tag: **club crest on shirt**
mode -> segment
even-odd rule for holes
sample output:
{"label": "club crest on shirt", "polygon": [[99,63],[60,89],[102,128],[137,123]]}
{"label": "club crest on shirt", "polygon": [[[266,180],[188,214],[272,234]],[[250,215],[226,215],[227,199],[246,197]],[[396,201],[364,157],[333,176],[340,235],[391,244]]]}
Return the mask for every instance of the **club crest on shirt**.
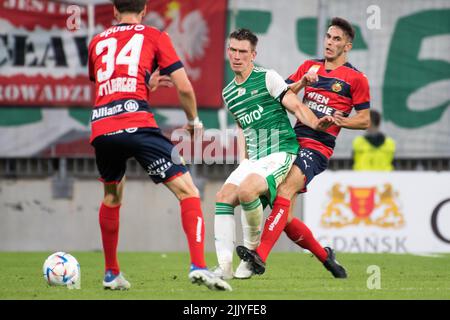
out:
{"label": "club crest on shirt", "polygon": [[237,92],[237,95],[240,96],[244,95],[246,92],[246,88],[239,88]]}
{"label": "club crest on shirt", "polygon": [[340,92],[342,89],[343,88],[341,83],[337,81],[332,85],[332,88],[331,86],[332,91],[336,92]]}

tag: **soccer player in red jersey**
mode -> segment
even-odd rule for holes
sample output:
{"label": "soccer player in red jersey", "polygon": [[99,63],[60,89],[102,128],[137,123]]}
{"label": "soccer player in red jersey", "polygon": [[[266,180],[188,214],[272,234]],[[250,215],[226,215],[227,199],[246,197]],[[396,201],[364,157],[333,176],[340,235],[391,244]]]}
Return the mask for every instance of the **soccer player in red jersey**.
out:
{"label": "soccer player in red jersey", "polygon": [[[326,169],[334,148],[336,138],[342,128],[353,129],[367,129],[370,123],[370,102],[369,85],[366,76],[351,65],[347,60],[347,54],[351,49],[355,33],[353,28],[349,22],[341,18],[333,18],[330,24],[324,40],[324,59],[318,60],[306,60],[287,80],[290,84],[290,89],[296,93],[305,88],[303,101],[319,118],[329,115],[334,116],[334,125],[330,126],[324,133],[312,129],[299,122],[295,124],[295,129],[300,148],[297,158],[285,181],[277,188],[277,199],[274,203],[273,209],[265,224],[259,247],[254,251],[248,249],[243,246],[237,246],[237,252],[241,259],[251,262],[254,274],[262,274],[265,270],[265,262],[271,249],[283,230],[292,241],[313,253],[336,278],[347,278],[347,272],[336,260],[334,250],[328,247],[322,247],[317,241],[308,227],[292,214],[294,202],[297,194],[305,192],[308,184],[314,177]],[[349,116],[353,109],[357,112],[354,116]]]}
{"label": "soccer player in red jersey", "polygon": [[94,37],[89,46],[89,75],[91,80],[95,81],[96,97],[91,120],[92,135],[90,140],[95,150],[97,166],[104,184],[104,196],[99,213],[99,218],[105,261],[105,274],[103,286],[109,289],[130,289],[130,284],[120,271],[117,255],[117,249],[119,229],[119,211],[121,206],[127,159],[134,157],[147,172],[155,183],[162,183],[174,193],[180,203],[182,225],[188,241],[191,263],[189,278],[193,283],[204,284],[210,289],[221,290],[231,290],[230,286],[207,269],[204,256],[204,237],[205,229],[199,194],[188,171],[177,152],[172,152],[174,147],[170,140],[163,136],[156,123],[147,100],[149,89],[149,74],[159,67],[159,77],[168,77],[177,89],[180,101],[188,120],[186,127],[191,133],[197,128],[201,129],[202,125],[198,118],[195,94],[182,63],[176,53],[168,34],[152,27],[142,25],[141,21],[146,11],[146,0],[114,0],[114,15],[119,24],[111,27]]}

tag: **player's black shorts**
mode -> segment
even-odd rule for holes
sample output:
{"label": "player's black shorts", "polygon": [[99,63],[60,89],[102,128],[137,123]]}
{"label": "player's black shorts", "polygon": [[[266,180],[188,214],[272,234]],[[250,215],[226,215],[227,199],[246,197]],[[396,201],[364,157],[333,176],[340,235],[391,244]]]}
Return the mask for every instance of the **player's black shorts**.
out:
{"label": "player's black shorts", "polygon": [[306,187],[314,177],[324,171],[328,166],[328,159],[323,155],[319,152],[311,149],[305,148],[300,148],[295,161],[294,160],[294,164],[302,171],[305,176],[305,184],[304,189],[299,192],[302,193],[307,191]]}
{"label": "player's black shorts", "polygon": [[92,141],[92,144],[95,149],[97,167],[101,176],[100,180],[106,183],[119,183],[122,179],[125,173],[127,159],[134,157],[147,172],[152,180],[156,183],[164,182],[168,182],[176,177],[181,175],[189,170],[183,165],[179,155],[171,141],[164,136],[159,128],[134,128],[132,129],[127,129],[99,136]]}

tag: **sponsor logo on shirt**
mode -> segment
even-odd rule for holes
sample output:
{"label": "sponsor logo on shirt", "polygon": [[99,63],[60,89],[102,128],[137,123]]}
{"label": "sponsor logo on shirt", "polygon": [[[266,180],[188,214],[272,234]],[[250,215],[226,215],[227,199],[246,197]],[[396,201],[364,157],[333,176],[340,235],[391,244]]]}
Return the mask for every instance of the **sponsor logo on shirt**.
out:
{"label": "sponsor logo on shirt", "polygon": [[129,112],[134,112],[138,110],[139,108],[139,107],[138,103],[134,100],[127,100],[124,105],[125,110]]}
{"label": "sponsor logo on shirt", "polygon": [[263,110],[264,110],[263,107],[258,104],[257,103],[258,109],[256,110],[254,110],[246,114],[245,114],[238,118],[239,121],[242,126],[245,126],[250,124],[257,120],[261,119]]}
{"label": "sponsor logo on shirt", "polygon": [[116,115],[127,112],[135,112],[139,110],[139,104],[134,100],[128,100],[123,104],[121,103],[113,105],[109,105],[102,107],[94,109],[92,113],[91,121],[99,120],[99,119],[107,117]]}

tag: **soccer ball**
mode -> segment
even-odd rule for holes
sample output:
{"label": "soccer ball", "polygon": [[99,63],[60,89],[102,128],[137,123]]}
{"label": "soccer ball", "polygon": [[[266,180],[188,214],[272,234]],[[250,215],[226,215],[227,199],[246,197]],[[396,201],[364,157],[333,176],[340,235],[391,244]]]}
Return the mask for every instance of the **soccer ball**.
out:
{"label": "soccer ball", "polygon": [[66,286],[69,288],[75,288],[79,289],[80,285],[81,277],[80,266],[77,260],[71,255],[65,252],[56,252],[48,257],[45,261],[43,267],[43,274],[44,278],[49,285],[54,286]]}

